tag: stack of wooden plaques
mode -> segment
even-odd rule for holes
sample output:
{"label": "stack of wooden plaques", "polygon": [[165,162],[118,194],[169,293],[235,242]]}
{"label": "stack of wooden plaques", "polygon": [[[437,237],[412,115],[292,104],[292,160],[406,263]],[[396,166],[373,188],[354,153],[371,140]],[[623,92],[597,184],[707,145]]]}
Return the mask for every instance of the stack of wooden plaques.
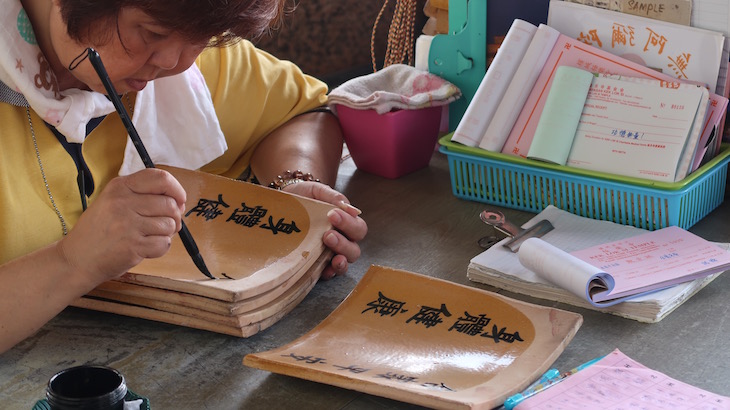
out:
{"label": "stack of wooden plaques", "polygon": [[331,228],[327,215],[334,205],[244,182],[194,171],[165,167],[181,182],[187,193],[185,222],[215,280],[206,277],[195,265],[178,236],[174,238],[170,251],[161,258],[147,259],[117,280],[106,282],[75,302],[75,306],[207,330],[242,337],[248,337],[273,324],[296,306],[312,289],[332,255],[322,244],[322,235]]}

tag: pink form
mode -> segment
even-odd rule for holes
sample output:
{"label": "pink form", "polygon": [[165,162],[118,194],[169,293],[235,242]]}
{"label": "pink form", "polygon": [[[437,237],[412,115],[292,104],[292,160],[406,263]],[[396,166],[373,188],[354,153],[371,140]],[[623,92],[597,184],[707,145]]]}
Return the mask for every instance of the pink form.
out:
{"label": "pink form", "polygon": [[720,396],[674,379],[662,373],[652,370],[630,358],[617,349],[598,362],[581,370],[549,388],[527,399],[514,408],[515,410],[590,409],[685,409],[689,408],[704,409],[730,409],[730,397]]}
{"label": "pink form", "polygon": [[730,253],[715,244],[677,226],[672,226],[649,232],[633,237],[572,252],[572,255],[610,274],[616,283],[610,293],[603,295],[595,295],[594,300],[601,301],[663,288],[726,270],[730,263]]}

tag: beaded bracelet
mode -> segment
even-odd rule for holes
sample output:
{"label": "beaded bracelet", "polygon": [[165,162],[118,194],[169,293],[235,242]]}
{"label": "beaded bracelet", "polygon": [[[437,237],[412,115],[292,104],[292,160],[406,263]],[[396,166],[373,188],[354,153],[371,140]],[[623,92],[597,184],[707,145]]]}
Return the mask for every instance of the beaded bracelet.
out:
{"label": "beaded bracelet", "polygon": [[312,173],[304,173],[300,170],[293,171],[287,170],[282,175],[278,175],[274,181],[269,184],[269,187],[274,189],[281,190],[286,186],[305,181],[322,182],[318,179],[313,177]]}

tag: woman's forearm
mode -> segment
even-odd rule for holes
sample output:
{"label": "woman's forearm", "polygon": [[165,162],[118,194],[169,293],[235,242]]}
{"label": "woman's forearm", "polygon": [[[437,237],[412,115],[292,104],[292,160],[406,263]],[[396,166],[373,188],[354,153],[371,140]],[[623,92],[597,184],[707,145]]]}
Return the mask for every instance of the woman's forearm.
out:
{"label": "woman's forearm", "polygon": [[68,264],[58,243],[55,243],[46,247],[0,266],[0,282],[5,293],[0,300],[0,352],[4,352],[19,342],[33,334],[46,323],[79,297],[85,294],[96,286],[83,277],[81,273],[76,271]]}
{"label": "woman's forearm", "polygon": [[287,170],[300,170],[305,173],[310,173],[322,182],[334,187],[342,152],[342,132],[337,118],[329,112],[312,112],[297,116],[267,136],[257,147],[251,160],[251,167],[254,174],[263,185],[267,185],[280,175]]}

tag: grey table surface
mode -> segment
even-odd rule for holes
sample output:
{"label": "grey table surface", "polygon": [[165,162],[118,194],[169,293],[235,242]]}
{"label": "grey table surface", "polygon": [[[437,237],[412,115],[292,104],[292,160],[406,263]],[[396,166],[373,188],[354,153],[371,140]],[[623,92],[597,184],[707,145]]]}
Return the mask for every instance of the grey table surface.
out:
{"label": "grey table surface", "polygon": [[[476,241],[489,232],[477,215],[487,204],[457,199],[452,193],[446,156],[436,152],[428,167],[397,179],[387,179],[357,170],[351,159],[344,160],[336,184],[362,212],[369,225],[369,235],[362,243],[362,255],[345,276],[319,283],[295,309],[271,327],[249,338],[240,338],[163,323],[75,308],[66,309],[34,335],[0,356],[0,408],[29,409],[43,396],[46,383],[55,372],[68,367],[84,364],[102,364],[116,368],[124,374],[131,390],[150,399],[152,409],[388,409],[419,408],[413,405],[345,389],[246,367],[241,362],[246,354],[275,348],[294,340],[314,327],[335,309],[355,286],[371,264],[407,270],[487,290],[495,290],[466,279],[468,261],[481,251]],[[558,369],[569,369],[617,348],[642,364],[680,380],[719,394],[730,395],[730,276],[723,274],[659,323],[645,324],[611,315],[520,295],[500,292],[517,299],[577,312],[583,315],[584,322],[574,338],[554,364]],[[689,230],[713,241],[730,242],[728,223],[730,208],[727,201]],[[535,214],[503,208],[506,216],[521,225]]]}

